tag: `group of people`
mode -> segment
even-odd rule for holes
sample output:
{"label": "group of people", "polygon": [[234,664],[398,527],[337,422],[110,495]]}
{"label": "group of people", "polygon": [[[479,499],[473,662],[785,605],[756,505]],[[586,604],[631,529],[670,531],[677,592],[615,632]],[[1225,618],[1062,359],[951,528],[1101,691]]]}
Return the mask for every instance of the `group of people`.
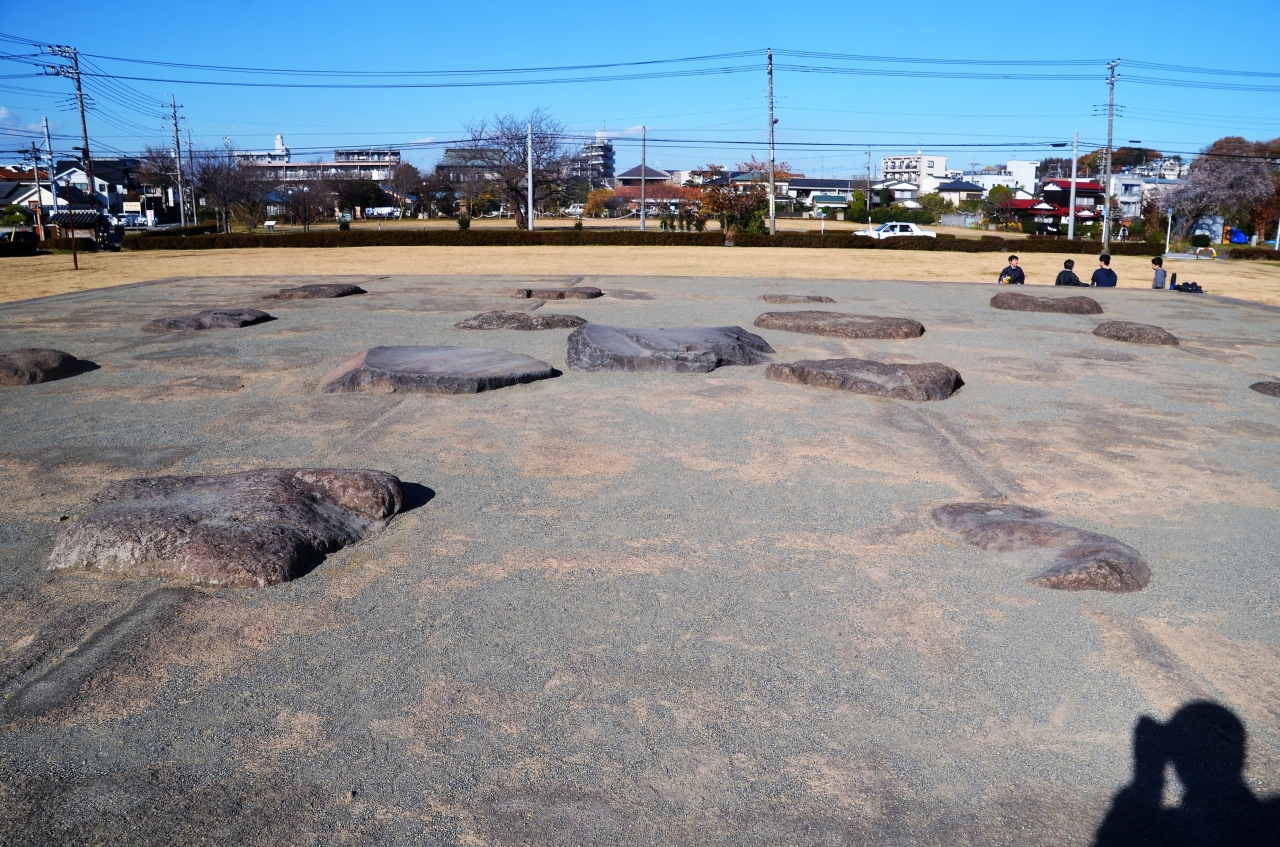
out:
{"label": "group of people", "polygon": [[[1099,266],[1093,273],[1088,283],[1081,281],[1074,271],[1075,263],[1072,259],[1065,260],[1063,270],[1056,276],[1055,285],[1059,286],[1104,287],[1116,287],[1118,279],[1116,272],[1110,268],[1111,256],[1103,252],[1098,258]],[[998,284],[1025,284],[1025,273],[1019,265],[1019,256],[1011,255],[1008,260],[1008,266],[1001,271],[998,280]],[[1162,257],[1156,257],[1151,260],[1153,272],[1153,289],[1165,289],[1166,277]]]}

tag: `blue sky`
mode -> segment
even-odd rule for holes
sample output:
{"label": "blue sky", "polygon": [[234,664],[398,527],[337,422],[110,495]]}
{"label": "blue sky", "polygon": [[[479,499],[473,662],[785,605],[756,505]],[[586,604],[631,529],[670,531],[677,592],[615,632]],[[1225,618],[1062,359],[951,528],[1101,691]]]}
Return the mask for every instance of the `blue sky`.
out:
{"label": "blue sky", "polygon": [[[1052,155],[1049,140],[1068,140],[1078,129],[1085,150],[1105,141],[1105,60],[1120,57],[1116,145],[1135,139],[1160,150],[1188,153],[1227,133],[1258,139],[1280,136],[1280,16],[1247,17],[1248,7],[1175,2],[1095,5],[955,3],[770,5],[753,3],[698,7],[561,4],[547,14],[547,4],[497,2],[384,4],[227,2],[150,7],[95,3],[21,4],[5,0],[2,33],[78,47],[85,54],[211,65],[340,70],[450,70],[595,64],[774,49],[896,57],[997,60],[1019,64],[987,67],[854,62],[780,56],[775,81],[780,159],[811,176],[851,176],[865,171],[868,144],[874,157],[919,149],[949,157],[952,168]],[[766,104],[764,71],[658,79],[505,87],[375,90],[321,90],[203,86],[190,80],[272,81],[281,79],[92,60],[110,73],[187,82],[127,81],[128,85],[157,102],[175,94],[198,147],[221,146],[226,136],[240,149],[266,149],[280,132],[300,159],[327,157],[335,146],[395,145],[460,138],[465,124],[495,113],[524,113],[541,106],[574,132],[609,131],[619,145],[619,166],[639,163],[638,127],[649,126],[649,163],[669,168],[728,163],[766,153]],[[0,159],[10,161],[23,133],[47,114],[63,153],[78,129],[67,79],[24,77],[31,67],[6,60],[0,66]],[[101,99],[109,113],[89,114],[91,139],[103,153],[166,143],[167,132],[155,114]],[[1085,80],[942,79],[797,72],[788,66],[1087,75]],[[1125,76],[1259,85],[1276,91],[1222,91],[1127,82]],[[1126,67],[1133,60],[1173,65],[1270,73],[1275,77],[1229,77]],[[430,166],[441,152],[430,146],[406,151],[409,161]],[[763,61],[748,57],[658,68],[739,66]],[[1088,65],[1043,68],[1022,62],[1092,59]],[[786,147],[797,142],[856,145],[831,149]],[[9,53],[30,52],[19,45],[4,44]]]}

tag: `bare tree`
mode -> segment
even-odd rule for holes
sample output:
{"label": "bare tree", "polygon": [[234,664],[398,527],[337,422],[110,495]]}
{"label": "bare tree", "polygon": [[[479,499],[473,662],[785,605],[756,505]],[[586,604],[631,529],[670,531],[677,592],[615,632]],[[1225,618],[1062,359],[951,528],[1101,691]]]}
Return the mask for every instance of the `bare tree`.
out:
{"label": "bare tree", "polygon": [[233,206],[243,198],[245,177],[244,168],[236,160],[231,149],[196,151],[193,157],[195,161],[195,184],[207,203],[218,211],[222,232],[230,232],[230,214]]}
{"label": "bare tree", "polygon": [[514,214],[517,229],[528,229],[527,198],[529,135],[532,134],[534,206],[562,192],[562,174],[567,152],[563,143],[564,128],[539,107],[523,119],[514,115],[498,116],[466,127],[470,137],[467,145],[494,175],[492,186]]}
{"label": "bare tree", "polygon": [[1220,139],[1193,162],[1186,181],[1170,193],[1171,206],[1187,215],[1183,228],[1184,232],[1194,218],[1208,214],[1222,214],[1231,224],[1252,225],[1256,209],[1267,204],[1275,196],[1274,168],[1261,158],[1249,158],[1254,152],[1251,144],[1243,139]]}
{"label": "bare tree", "polygon": [[387,187],[394,196],[401,209],[402,216],[423,202],[423,176],[419,169],[409,163],[401,163],[392,169]]}
{"label": "bare tree", "polygon": [[309,231],[310,226],[333,208],[334,202],[332,193],[326,184],[318,179],[300,182],[292,182],[280,187],[279,191],[286,199],[286,205],[293,223],[302,226],[304,231]]}
{"label": "bare tree", "polygon": [[277,187],[274,179],[267,175],[262,168],[243,164],[238,165],[240,172],[238,196],[232,206],[235,217],[252,233],[265,218],[268,206]]}

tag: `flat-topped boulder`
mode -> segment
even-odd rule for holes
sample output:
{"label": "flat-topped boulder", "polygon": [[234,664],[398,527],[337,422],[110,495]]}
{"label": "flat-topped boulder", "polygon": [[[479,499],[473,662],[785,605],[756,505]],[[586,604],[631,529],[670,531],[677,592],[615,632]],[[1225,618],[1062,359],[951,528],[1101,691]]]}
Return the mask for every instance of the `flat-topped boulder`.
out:
{"label": "flat-topped boulder", "polygon": [[1280,382],[1274,381],[1261,381],[1251,385],[1250,388],[1255,391],[1273,397],[1280,397]]}
{"label": "flat-topped boulder", "polygon": [[762,301],[773,304],[792,304],[815,303],[835,303],[836,301],[832,298],[820,295],[808,295],[773,293],[762,294],[758,299]]}
{"label": "flat-topped boulder", "polygon": [[82,369],[85,363],[68,353],[50,348],[26,348],[0,353],[0,386],[18,386],[36,384],[64,378],[78,374]]}
{"label": "flat-topped boulder", "polygon": [[924,333],[924,326],[917,321],[905,318],[870,316],[815,310],[787,312],[770,312],[760,315],[754,323],[757,327],[809,334],[856,339],[903,339],[919,337]]}
{"label": "flat-topped boulder", "polygon": [[1114,320],[1101,323],[1092,333],[1100,337],[1132,343],[1156,345],[1178,345],[1178,338],[1162,328],[1157,326],[1125,321]]}
{"label": "flat-topped boulder", "polygon": [[1049,313],[1057,313],[1086,315],[1103,314],[1103,308],[1095,299],[1085,296],[1059,297],[1038,297],[1015,292],[1001,292],[992,297],[990,303],[991,307],[1004,310]]}
{"label": "flat-topped boulder", "polygon": [[586,319],[573,315],[536,312],[537,313],[494,310],[484,312],[455,324],[455,328],[470,330],[510,330],[533,331],[555,329],[571,329],[587,324]]}
{"label": "flat-topped boulder", "polygon": [[896,364],[853,358],[806,360],[770,365],[765,374],[771,380],[849,391],[854,393],[916,401],[946,400],[964,384],[959,373],[951,367],[938,363]]}
{"label": "flat-topped boulder", "polygon": [[554,377],[558,372],[546,363],[531,357],[502,350],[448,346],[379,346],[352,357],[326,376],[321,383],[323,393],[370,392],[409,392],[447,394],[471,394]]}
{"label": "flat-topped boulder", "polygon": [[143,329],[155,331],[209,330],[214,329],[240,328],[266,322],[274,319],[271,315],[261,310],[245,308],[243,309],[215,309],[202,311],[192,315],[153,320],[145,325]]}
{"label": "flat-topped boulder", "polygon": [[580,371],[618,370],[623,371],[661,371],[685,373],[705,373],[727,365],[755,365],[770,362],[766,354],[776,352],[764,339],[737,326],[666,328],[624,328],[587,324],[574,330],[568,338],[567,364],[570,369]]}
{"label": "flat-topped boulder", "polygon": [[518,288],[513,290],[510,296],[517,299],[563,300],[568,299],[593,299],[603,296],[603,292],[599,288],[587,286],[579,287],[555,288]]}
{"label": "flat-topped boulder", "polygon": [[282,289],[275,294],[269,295],[263,299],[289,300],[296,299],[328,299],[344,297],[368,293],[365,289],[353,284],[324,283],[322,284],[310,284]]}
{"label": "flat-topped boulder", "polygon": [[1049,521],[1047,512],[1003,503],[978,502],[950,504],[933,510],[932,517],[941,528],[958,535],[969,544],[1009,557],[1038,571],[1027,580],[1036,586],[1064,590],[1096,590],[1117,593],[1137,592],[1149,584],[1150,570],[1144,558],[1134,549],[1112,537]]}
{"label": "flat-topped boulder", "polygon": [[140,478],[112,483],[94,498],[93,510],[62,527],[49,561],[50,570],[94,570],[143,577],[176,579],[216,587],[264,587],[300,577],[322,556],[357,541],[402,509],[403,495],[400,481],[391,474],[370,470],[314,469],[272,469],[213,476],[167,476]]}

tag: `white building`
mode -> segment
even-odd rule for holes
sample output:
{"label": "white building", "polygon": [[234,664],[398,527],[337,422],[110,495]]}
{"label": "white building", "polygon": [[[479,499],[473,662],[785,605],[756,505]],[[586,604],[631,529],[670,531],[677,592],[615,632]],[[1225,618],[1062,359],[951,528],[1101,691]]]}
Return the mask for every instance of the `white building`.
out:
{"label": "white building", "polygon": [[930,193],[936,190],[938,185],[951,179],[953,175],[947,171],[945,156],[926,155],[918,151],[915,155],[882,156],[881,169],[881,176],[884,181],[898,181],[911,183],[919,187],[919,193]]}
{"label": "white building", "polygon": [[242,151],[235,153],[235,157],[242,162],[256,164],[289,164],[291,156],[290,149],[284,144],[282,135],[276,134],[274,150],[264,152]]}
{"label": "white building", "polygon": [[979,171],[964,172],[963,177],[965,181],[982,186],[985,194],[989,194],[991,189],[997,185],[1002,185],[1012,190],[1015,196],[1034,197],[1037,186],[1039,162],[1020,160],[1011,160],[1001,167],[989,167]]}

